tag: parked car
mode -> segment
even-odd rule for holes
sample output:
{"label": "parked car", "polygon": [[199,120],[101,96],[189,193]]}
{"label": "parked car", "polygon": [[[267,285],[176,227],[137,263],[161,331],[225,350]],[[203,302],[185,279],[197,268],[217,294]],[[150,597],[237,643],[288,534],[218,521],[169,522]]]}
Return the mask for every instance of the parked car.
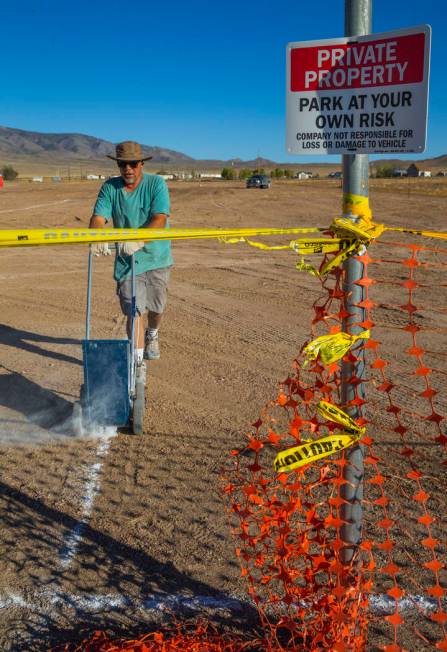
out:
{"label": "parked car", "polygon": [[261,188],[265,189],[270,187],[271,183],[271,179],[265,175],[256,174],[248,178],[246,182],[246,188]]}

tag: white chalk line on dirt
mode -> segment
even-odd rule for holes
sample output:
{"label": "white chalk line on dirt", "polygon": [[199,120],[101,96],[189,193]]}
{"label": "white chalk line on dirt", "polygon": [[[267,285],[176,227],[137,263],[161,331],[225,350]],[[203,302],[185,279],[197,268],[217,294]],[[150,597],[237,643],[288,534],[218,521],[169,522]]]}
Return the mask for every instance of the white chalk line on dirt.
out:
{"label": "white chalk line on dirt", "polygon": [[[119,594],[76,594],[55,590],[46,590],[33,593],[34,602],[30,602],[18,594],[8,591],[0,592],[0,609],[22,608],[36,613],[47,614],[54,613],[55,608],[62,607],[85,613],[107,612],[113,609],[132,609],[145,612],[158,611],[168,611],[173,613],[184,611],[211,611],[224,610],[238,613],[254,608],[254,604],[234,598],[225,596],[217,597],[198,595],[191,597],[173,594],[167,594],[160,596],[150,596],[137,601],[127,596]],[[424,615],[437,611],[439,607],[438,600],[426,596],[410,594],[397,600],[398,612],[417,611]],[[392,615],[396,609],[396,600],[385,594],[369,595],[369,609],[372,614],[379,616]],[[444,609],[447,603],[444,598],[441,602]]]}
{"label": "white chalk line on dirt", "polygon": [[[60,554],[60,560],[62,567],[66,569],[71,563],[76,553],[83,536],[84,529],[88,523],[93,506],[95,497],[99,490],[100,486],[100,475],[103,459],[109,450],[111,441],[110,433],[100,441],[96,451],[95,462],[87,469],[85,474],[87,481],[82,495],[81,504],[82,508],[81,517],[73,529],[65,538],[65,544]],[[115,434],[115,429],[112,434]]]}
{"label": "white chalk line on dirt", "polygon": [[0,609],[17,608],[22,608],[41,613],[54,613],[55,607],[59,606],[84,612],[106,612],[112,609],[119,609],[130,608],[140,611],[168,611],[172,612],[186,610],[198,611],[209,610],[226,610],[239,612],[247,608],[248,604],[234,598],[224,597],[214,597],[198,595],[193,597],[189,597],[172,594],[147,597],[137,601],[127,596],[119,594],[76,594],[55,590],[45,590],[45,591],[33,593],[34,601],[33,604],[22,598],[19,594],[11,592],[0,592]]}
{"label": "white chalk line on dirt", "polygon": [[42,204],[37,204],[25,207],[19,207],[12,209],[6,209],[0,210],[0,213],[4,214],[5,213],[14,213],[20,211],[32,210],[37,208],[41,208],[56,205],[58,205],[74,201],[73,199],[62,199],[64,200],[59,200]]}

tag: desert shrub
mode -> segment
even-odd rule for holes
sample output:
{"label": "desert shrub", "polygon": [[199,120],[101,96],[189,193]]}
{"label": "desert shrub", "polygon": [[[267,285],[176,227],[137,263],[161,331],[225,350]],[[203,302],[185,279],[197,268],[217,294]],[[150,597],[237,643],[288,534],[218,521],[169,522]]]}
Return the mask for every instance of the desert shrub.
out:
{"label": "desert shrub", "polygon": [[388,165],[385,165],[378,167],[376,171],[376,178],[391,178],[393,175],[393,167]]}
{"label": "desert shrub", "polygon": [[238,175],[239,179],[245,179],[251,176],[252,173],[251,173],[250,169],[244,168],[239,170],[239,174]]}
{"label": "desert shrub", "polygon": [[17,171],[10,165],[4,165],[1,169],[1,173],[5,181],[12,181],[16,179],[18,175],[18,171]]}
{"label": "desert shrub", "polygon": [[222,170],[221,175],[222,179],[228,180],[232,180],[234,177],[234,170],[231,168],[224,167]]}

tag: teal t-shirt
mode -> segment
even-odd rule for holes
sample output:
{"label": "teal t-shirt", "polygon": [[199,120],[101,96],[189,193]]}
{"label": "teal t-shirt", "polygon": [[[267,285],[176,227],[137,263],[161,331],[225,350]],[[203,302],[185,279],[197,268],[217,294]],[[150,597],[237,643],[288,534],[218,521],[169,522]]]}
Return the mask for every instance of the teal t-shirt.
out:
{"label": "teal t-shirt", "polygon": [[[112,218],[114,228],[142,228],[153,215],[161,213],[169,216],[170,210],[169,194],[167,186],[163,178],[158,175],[144,174],[138,186],[131,192],[125,191],[125,185],[121,177],[112,178],[104,183],[98,195],[93,213],[103,217],[108,221]],[[173,263],[170,241],[155,241],[146,244],[143,249],[135,253],[135,265],[137,275],[149,270],[170,267]],[[131,275],[131,256],[117,256],[115,260],[114,278],[118,281],[122,280]],[[169,220],[167,220],[166,228],[169,228]]]}

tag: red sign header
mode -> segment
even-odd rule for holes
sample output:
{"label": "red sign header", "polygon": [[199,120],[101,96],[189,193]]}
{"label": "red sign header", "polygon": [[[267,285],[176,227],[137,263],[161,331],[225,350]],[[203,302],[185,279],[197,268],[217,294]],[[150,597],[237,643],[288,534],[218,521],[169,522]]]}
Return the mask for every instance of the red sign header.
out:
{"label": "red sign header", "polygon": [[311,47],[295,48],[291,50],[290,87],[291,92],[352,89],[423,82],[424,66],[425,33],[419,33],[371,41],[336,45],[323,45]]}

